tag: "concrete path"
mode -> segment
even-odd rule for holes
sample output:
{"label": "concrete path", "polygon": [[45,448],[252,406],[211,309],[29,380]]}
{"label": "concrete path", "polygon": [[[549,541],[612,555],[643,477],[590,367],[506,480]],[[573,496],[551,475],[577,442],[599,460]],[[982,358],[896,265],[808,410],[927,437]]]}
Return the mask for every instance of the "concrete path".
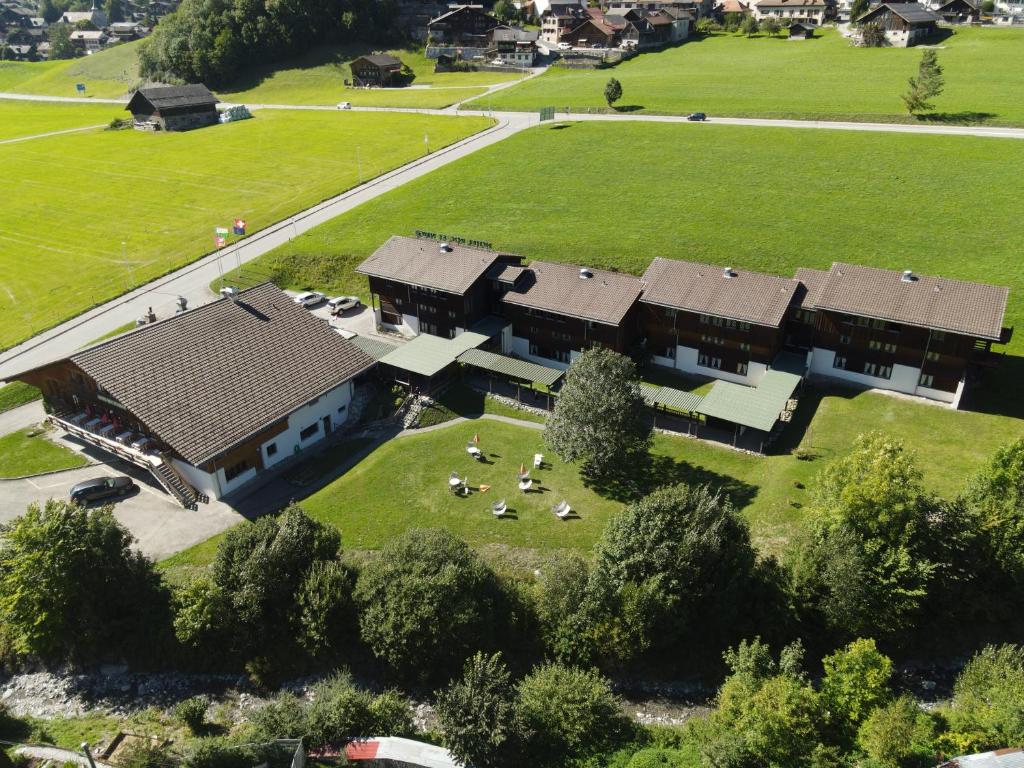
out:
{"label": "concrete path", "polygon": [[6,435],[42,422],[46,416],[41,400],[37,400],[0,413],[0,436]]}
{"label": "concrete path", "polygon": [[8,144],[27,141],[49,137],[104,128],[107,124],[100,124],[98,125],[86,126],[49,132],[33,135],[25,136],[2,140],[0,140],[0,145]]}
{"label": "concrete path", "polygon": [[395,436],[399,438],[426,433],[465,423],[482,419],[495,421],[536,430],[543,430],[545,425],[541,423],[509,417],[503,415],[482,413],[484,414],[471,414],[457,417],[448,421],[428,426],[403,430]]}
{"label": "concrete path", "polygon": [[248,262],[311,229],[377,197],[487,146],[491,145],[528,126],[530,117],[516,114],[509,120],[499,119],[494,126],[445,148],[418,159],[296,214],[216,253],[209,254],[169,275],[146,284],[118,298],[84,313],[17,346],[0,353],[0,378],[55,360],[72,353],[114,328],[131,322],[142,315],[150,306],[161,319],[174,313],[176,296],[184,296],[192,307],[205,303],[213,297],[208,287],[222,272]]}
{"label": "concrete path", "polygon": [[[90,762],[82,752],[47,746],[20,746],[14,751],[19,754],[43,760],[49,760],[58,765],[70,763],[90,768]],[[97,768],[112,768],[109,765],[93,758]]]}

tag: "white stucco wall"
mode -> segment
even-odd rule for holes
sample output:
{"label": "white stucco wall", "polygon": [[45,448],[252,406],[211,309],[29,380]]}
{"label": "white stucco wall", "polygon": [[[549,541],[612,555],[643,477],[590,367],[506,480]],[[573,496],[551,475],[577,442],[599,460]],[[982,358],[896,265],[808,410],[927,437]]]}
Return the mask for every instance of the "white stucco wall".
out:
{"label": "white stucco wall", "polygon": [[171,462],[173,466],[185,480],[197,490],[205,494],[212,500],[220,497],[221,493],[218,476],[203,471],[176,458],[171,457]]}
{"label": "white stucco wall", "polygon": [[[710,377],[747,386],[758,386],[767,369],[765,364],[751,361],[748,365],[747,375],[741,375],[734,372],[698,365],[699,353],[697,349],[677,345],[675,365],[671,366],[683,372]],[[655,358],[663,360],[668,360],[668,358]]]}
{"label": "white stucco wall", "polygon": [[512,327],[510,323],[502,329],[501,336],[501,348],[502,354],[509,355],[513,350],[513,344]]}
{"label": "white stucco wall", "polygon": [[887,379],[835,368],[833,364],[836,355],[834,351],[814,347],[811,354],[810,365],[810,373],[857,383],[869,387],[900,392],[948,403],[958,403],[963,385],[962,381],[956,393],[919,386],[921,368],[894,364],[891,378]]}
{"label": "white stucco wall", "polygon": [[[531,354],[529,340],[519,337],[511,336],[511,352],[515,355],[525,360],[549,367],[564,370],[568,368],[569,364],[553,359]],[[581,354],[574,350],[570,352],[570,360],[574,360]]]}
{"label": "white stucco wall", "polygon": [[[348,407],[352,399],[353,385],[351,381],[347,381],[324,395],[313,403],[301,407],[289,415],[286,429],[261,445],[260,450],[263,457],[265,467],[270,467],[287,457],[297,452],[296,448],[302,450],[315,444],[325,437],[322,419],[330,414],[332,431],[337,430],[348,418]],[[318,425],[317,433],[304,441],[300,439],[300,432],[314,423]],[[267,449],[270,444],[277,445],[277,453],[272,457],[267,457]],[[345,409],[339,412],[339,408]]]}

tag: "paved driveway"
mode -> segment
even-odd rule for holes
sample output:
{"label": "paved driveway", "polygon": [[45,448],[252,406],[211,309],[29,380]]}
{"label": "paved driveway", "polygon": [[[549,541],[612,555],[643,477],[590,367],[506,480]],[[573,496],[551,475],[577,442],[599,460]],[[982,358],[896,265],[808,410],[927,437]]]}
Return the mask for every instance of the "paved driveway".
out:
{"label": "paved driveway", "polygon": [[92,457],[108,462],[22,480],[0,480],[0,523],[8,522],[23,512],[30,503],[43,503],[50,498],[66,499],[72,485],[83,480],[105,475],[131,475],[141,489],[134,495],[117,501],[114,505],[114,515],[136,537],[140,551],[154,559],[159,559],[196,544],[242,521],[244,517],[220,502],[200,505],[197,511],[186,510],[177,505],[157,484],[150,474],[143,470],[97,451]]}

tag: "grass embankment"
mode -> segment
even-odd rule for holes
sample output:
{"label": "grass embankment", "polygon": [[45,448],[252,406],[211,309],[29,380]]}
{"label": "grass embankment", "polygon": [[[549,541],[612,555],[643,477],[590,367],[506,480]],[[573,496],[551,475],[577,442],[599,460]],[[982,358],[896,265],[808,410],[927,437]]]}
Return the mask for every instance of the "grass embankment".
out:
{"label": "grass embankment", "polygon": [[0,345],[5,347],[211,251],[215,226],[230,226],[233,217],[246,218],[251,233],[359,183],[360,171],[364,180],[423,155],[425,133],[435,150],[489,126],[490,120],[419,115],[276,111],[259,113],[255,119],[183,133],[143,133],[129,130],[86,132],[0,146],[0,163],[19,193],[8,197],[0,212]]}
{"label": "grass embankment", "polygon": [[42,395],[39,389],[31,385],[16,381],[14,381],[0,387],[0,413],[40,399]]}
{"label": "grass embankment", "polygon": [[33,102],[0,101],[0,141],[16,138],[32,136],[63,130],[106,125],[113,119],[125,116],[117,105],[95,104],[63,103],[50,104]]}
{"label": "grass embankment", "polygon": [[[138,41],[114,46],[96,54],[76,59],[28,63],[24,62],[0,62],[0,92],[5,92],[72,97],[121,98],[139,84],[137,52]],[[87,87],[84,94],[79,93],[75,87],[80,83]]]}
{"label": "grass embankment", "polygon": [[[270,276],[288,288],[314,287],[328,292],[367,295],[366,281],[353,269],[392,234],[412,234],[416,228],[486,240],[530,259],[547,259],[641,274],[655,254],[792,276],[797,267],[827,268],[834,260],[1006,285],[1011,288],[1007,325],[1024,325],[1024,267],[1020,261],[1016,222],[1022,186],[1019,169],[1024,163],[1024,142],[961,137],[695,125],[572,123],[528,130],[405,185],[319,227],[245,266],[251,280]],[[543,201],[523,191],[523,176],[513,168],[533,168],[543,180]],[[629,162],[580,161],[629,146]],[[1009,351],[1024,354],[1024,335],[1017,334]]]}
{"label": "grass embankment", "polygon": [[223,99],[236,102],[290,104],[329,105],[346,100],[357,106],[383,106],[417,108],[443,108],[453,103],[482,94],[487,86],[521,78],[522,72],[497,72],[433,73],[433,62],[426,59],[421,50],[398,49],[387,51],[412,69],[415,75],[410,87],[381,89],[346,88],[344,82],[352,79],[349,63],[355,58],[370,51],[363,46],[349,45],[316,48],[302,57],[281,63],[251,69],[232,86],[219,92]]}
{"label": "grass embankment", "polygon": [[[822,29],[814,40],[796,41],[759,35],[752,38],[722,33],[692,40],[674,49],[639,56],[611,70],[582,71],[553,68],[543,76],[493,95],[489,102],[494,109],[531,111],[544,106],[582,110],[607,108],[603,98],[604,85],[611,74],[621,82],[624,93],[619,108],[677,115],[701,110],[711,116],[727,116],[915,122],[906,113],[899,96],[906,91],[908,77],[915,75],[921,56],[920,48],[859,49],[832,29]],[[960,123],[1024,124],[1024,101],[1018,97],[1024,89],[1024,29],[956,28],[949,37],[937,43],[939,60],[945,71],[946,89],[934,102],[940,121]],[[478,101],[465,108],[486,108],[488,104]]]}
{"label": "grass embankment", "polygon": [[52,442],[46,437],[42,428],[35,427],[0,436],[0,479],[25,476],[85,466],[87,462],[81,455]]}

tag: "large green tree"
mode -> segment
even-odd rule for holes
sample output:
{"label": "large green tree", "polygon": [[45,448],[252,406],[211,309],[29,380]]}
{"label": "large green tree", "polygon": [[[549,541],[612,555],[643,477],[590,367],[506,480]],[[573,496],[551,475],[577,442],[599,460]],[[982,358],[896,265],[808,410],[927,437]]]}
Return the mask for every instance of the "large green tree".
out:
{"label": "large green tree", "polygon": [[628,358],[605,348],[597,347],[584,352],[570,365],[554,411],[547,421],[544,436],[546,444],[565,461],[581,463],[585,472],[593,476],[625,473],[645,458],[651,442],[651,425],[640,390],[635,363]]}
{"label": "large green tree", "polygon": [[16,651],[52,661],[92,662],[113,658],[160,653],[170,628],[169,597],[150,561],[133,548],[133,537],[114,517],[110,506],[90,511],[73,504],[50,499],[44,506],[30,505],[25,513],[0,528],[0,616]]}
{"label": "large green tree", "polygon": [[935,725],[927,713],[922,711],[911,697],[904,695],[885,705],[874,709],[860,728],[857,739],[861,748],[878,768],[925,768],[935,765]]}
{"label": "large green tree", "polygon": [[498,611],[500,596],[495,576],[470,547],[447,531],[436,529],[411,529],[386,544],[377,557],[365,565],[358,578],[355,595],[359,607],[361,636],[376,656],[388,663],[400,674],[408,678],[431,679],[458,669],[473,651],[493,648],[499,620]]}
{"label": "large green tree", "polygon": [[963,499],[978,515],[977,528],[985,532],[992,561],[984,564],[987,569],[993,568],[1006,579],[1006,588],[1024,594],[1024,510],[1024,438],[998,449],[991,461],[970,482]]}
{"label": "large green tree", "polygon": [[69,59],[77,56],[78,51],[70,39],[72,29],[69,24],[59,23],[50,26],[47,31],[47,37],[50,44],[50,59]]}
{"label": "large green tree", "polygon": [[987,646],[969,661],[955,682],[953,699],[949,712],[950,725],[953,731],[971,735],[977,749],[1024,745],[1024,646],[1015,645]]}
{"label": "large green tree", "polygon": [[889,681],[892,674],[892,664],[890,659],[878,651],[874,640],[861,638],[853,641],[844,648],[823,659],[824,674],[821,684],[821,695],[840,734],[846,738],[852,737],[858,727],[874,709],[886,703],[890,697]]}
{"label": "large green tree", "polygon": [[917,77],[913,77],[908,80],[908,90],[902,97],[909,114],[913,115],[917,113],[932,110],[934,106],[928,100],[941,94],[944,88],[944,81],[943,70],[937,59],[937,54],[934,49],[928,48],[923,51]]}
{"label": "large green tree", "polygon": [[489,655],[478,652],[465,663],[461,678],[453,680],[437,696],[435,710],[443,732],[445,746],[462,764],[485,768],[501,768],[518,764],[515,695],[510,672],[499,654]]}

